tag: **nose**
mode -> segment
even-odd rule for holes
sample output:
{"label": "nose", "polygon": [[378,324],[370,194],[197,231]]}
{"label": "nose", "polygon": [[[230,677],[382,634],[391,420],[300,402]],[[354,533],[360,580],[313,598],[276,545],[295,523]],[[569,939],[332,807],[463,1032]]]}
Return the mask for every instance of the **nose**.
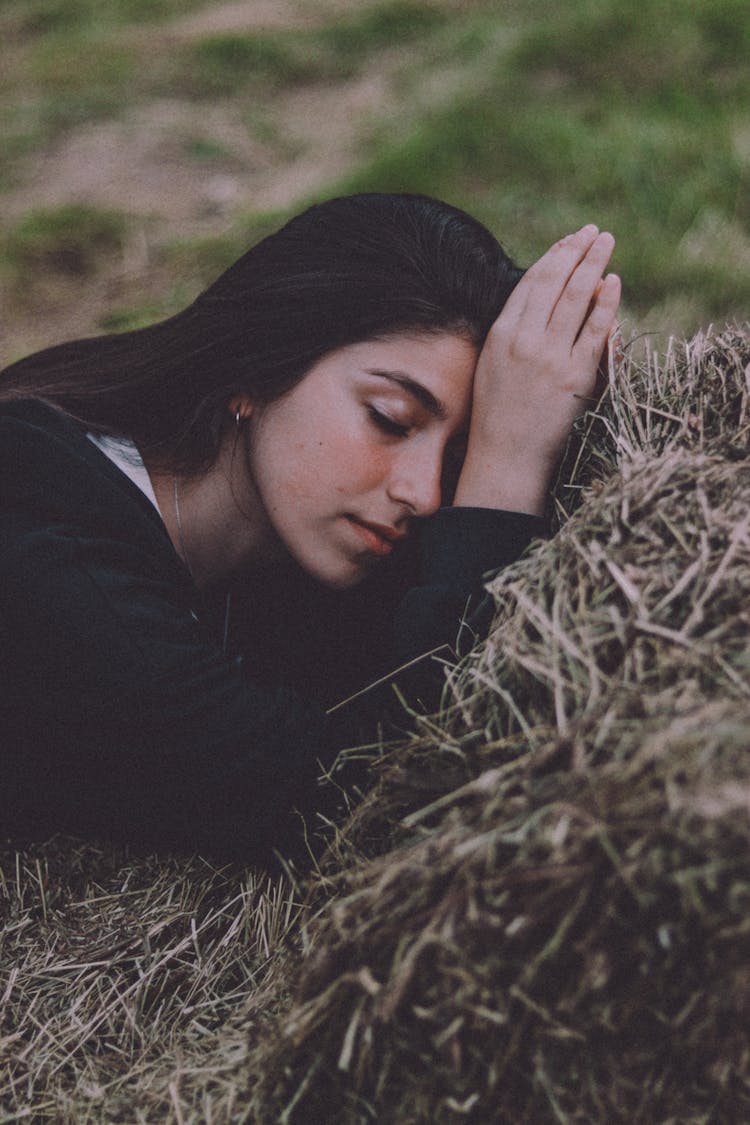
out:
{"label": "nose", "polygon": [[410,508],[413,515],[421,517],[430,515],[440,507],[442,500],[442,473],[443,451],[431,443],[420,450],[415,442],[411,449],[404,449],[394,464],[388,488],[389,498]]}

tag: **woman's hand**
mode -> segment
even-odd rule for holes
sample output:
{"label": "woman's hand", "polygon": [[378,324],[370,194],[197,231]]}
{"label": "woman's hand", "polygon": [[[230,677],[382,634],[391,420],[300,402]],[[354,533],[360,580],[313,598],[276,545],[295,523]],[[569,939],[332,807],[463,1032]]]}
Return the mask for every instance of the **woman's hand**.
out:
{"label": "woman's hand", "polygon": [[467,452],[454,497],[454,505],[488,507],[543,515],[550,483],[572,425],[594,392],[598,368],[614,325],[620,297],[620,281],[616,275],[602,276],[615,246],[613,237],[591,225],[558,241],[523,275],[488,335],[476,368]]}

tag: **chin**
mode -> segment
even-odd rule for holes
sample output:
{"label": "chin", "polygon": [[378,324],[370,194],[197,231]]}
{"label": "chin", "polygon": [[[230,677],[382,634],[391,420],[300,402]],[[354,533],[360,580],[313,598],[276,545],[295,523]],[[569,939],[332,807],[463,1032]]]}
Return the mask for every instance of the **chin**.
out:
{"label": "chin", "polygon": [[354,572],[342,573],[336,575],[324,574],[314,574],[313,576],[323,585],[330,589],[344,591],[351,589],[361,584],[367,576],[368,570],[364,569],[358,569]]}
{"label": "chin", "polygon": [[344,591],[349,590],[361,584],[371,573],[377,561],[373,560],[372,564],[360,561],[356,563],[352,562],[327,567],[323,565],[318,566],[301,564],[308,574],[319,583],[329,589]]}
{"label": "chin", "polygon": [[382,561],[376,557],[365,554],[353,556],[343,552],[325,550],[318,552],[295,550],[293,545],[289,545],[287,549],[299,567],[313,580],[328,589],[344,591],[349,590],[361,584]]}

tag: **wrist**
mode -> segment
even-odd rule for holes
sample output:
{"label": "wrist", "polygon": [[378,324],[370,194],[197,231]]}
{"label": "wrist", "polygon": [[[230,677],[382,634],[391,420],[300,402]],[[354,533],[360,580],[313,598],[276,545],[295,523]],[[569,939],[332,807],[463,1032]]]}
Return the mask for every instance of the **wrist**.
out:
{"label": "wrist", "polygon": [[458,481],[453,500],[453,507],[481,507],[544,516],[546,512],[552,468],[536,464],[527,468],[516,462],[509,464],[493,463],[471,464],[467,458]]}

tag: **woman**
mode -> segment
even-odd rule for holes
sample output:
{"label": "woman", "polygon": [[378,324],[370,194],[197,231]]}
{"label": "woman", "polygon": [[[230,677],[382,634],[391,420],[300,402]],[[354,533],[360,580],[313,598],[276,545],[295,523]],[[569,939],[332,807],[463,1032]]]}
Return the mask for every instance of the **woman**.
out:
{"label": "woman", "polygon": [[544,527],[545,496],[571,424],[591,394],[619,301],[618,278],[604,275],[614,239],[590,226],[559,242],[523,276],[482,225],[448,205],[417,196],[363,195],[318,204],[248,252],[182,314],[141,331],[60,345],[14,364],[0,375],[0,706],[4,781],[0,793],[0,829],[7,833],[85,832],[248,857],[288,842],[291,808],[314,803],[315,777],[335,746],[324,707],[382,669],[454,639],[480,592],[483,572],[512,562]]}

